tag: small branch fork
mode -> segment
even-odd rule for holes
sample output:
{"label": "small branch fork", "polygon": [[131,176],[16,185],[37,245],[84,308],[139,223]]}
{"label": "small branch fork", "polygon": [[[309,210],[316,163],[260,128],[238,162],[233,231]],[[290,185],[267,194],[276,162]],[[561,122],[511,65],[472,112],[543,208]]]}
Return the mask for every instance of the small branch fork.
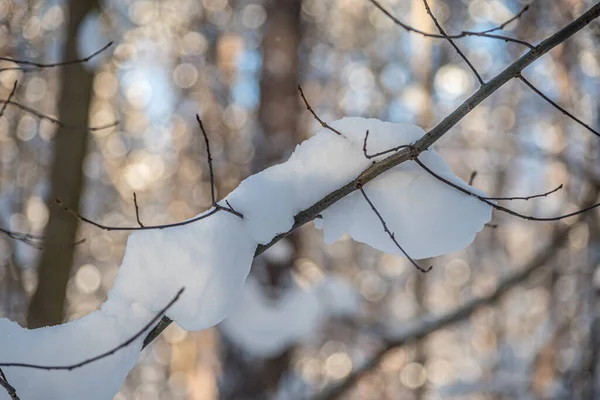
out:
{"label": "small branch fork", "polygon": [[199,115],[195,116],[205,140],[210,178],[212,210],[194,218],[180,222],[160,225],[142,225],[139,215],[139,208],[137,204],[137,198],[134,192],[134,202],[136,214],[136,220],[140,226],[132,226],[124,227],[104,225],[85,217],[79,213],[63,204],[59,198],[55,199],[56,203],[66,211],[82,221],[101,229],[108,231],[130,231],[143,230],[162,229],[187,225],[207,218],[215,214],[220,211],[224,211],[243,219],[243,215],[234,209],[226,199],[227,206],[223,206],[216,201],[214,177],[214,174],[208,136]]}
{"label": "small branch fork", "polygon": [[472,36],[482,37],[492,39],[501,40],[505,42],[511,42],[523,45],[533,50],[536,47],[525,41],[505,36],[490,34],[492,32],[502,30],[505,26],[521,17],[529,8],[529,5],[525,6],[518,14],[496,27],[485,31],[463,31],[459,34],[451,35],[429,33],[412,27],[401,21],[385,8],[376,0],[368,0],[388,17],[397,25],[409,32],[416,33],[426,37],[441,39],[459,39]]}
{"label": "small branch fork", "polygon": [[16,70],[20,70],[24,72],[27,72],[40,69],[52,68],[66,66],[75,64],[86,63],[97,56],[105,51],[114,44],[113,43],[112,40],[100,49],[88,56],[83,58],[72,60],[54,63],[38,63],[27,60],[22,60],[14,59],[7,57],[0,57],[0,61],[7,61],[15,63],[20,65],[32,67],[33,68],[26,69],[19,67],[14,67],[4,68],[0,69],[0,73],[5,71]]}
{"label": "small branch fork", "polygon": [[307,109],[312,115],[321,125],[322,127],[327,129],[338,135],[343,136],[343,134],[334,128],[332,127],[321,119],[312,108],[305,96],[302,88],[299,84],[297,87],[301,97]]}
{"label": "small branch fork", "polygon": [[365,134],[365,136],[363,146],[363,153],[365,157],[365,158],[370,159],[380,156],[395,152],[402,149],[412,147],[409,145],[402,145],[386,150],[373,154],[368,154],[367,147],[367,143],[369,134],[369,130],[367,130]]}
{"label": "small branch fork", "polygon": [[[15,81],[13,88],[7,99],[1,100],[2,106],[0,113],[0,117],[3,115],[8,105],[16,107],[40,119],[48,121],[64,129],[73,130],[85,129],[94,132],[110,128],[118,125],[120,121],[116,121],[107,124],[95,127],[86,127],[70,126],[65,124],[58,119],[20,103],[12,100],[16,92],[17,85],[17,81]],[[30,66],[33,68],[24,69],[20,66],[18,67],[0,68],[0,73],[5,71],[18,70],[25,72],[41,69],[52,68],[76,64],[85,63],[105,51],[114,43],[110,42],[103,47],[92,54],[84,58],[55,63],[46,64],[23,60],[17,60],[6,57],[0,57],[0,61],[8,61],[23,65]]]}
{"label": "small branch fork", "polygon": [[128,339],[115,347],[103,353],[96,356],[77,363],[66,365],[43,365],[27,363],[0,363],[0,367],[11,367],[28,368],[42,370],[65,370],[70,371],[84,366],[91,363],[98,361],[111,355],[128,346],[141,336],[157,322],[165,313],[180,297],[185,288],[181,288],[169,303],[162,309],[147,323],[138,331]]}

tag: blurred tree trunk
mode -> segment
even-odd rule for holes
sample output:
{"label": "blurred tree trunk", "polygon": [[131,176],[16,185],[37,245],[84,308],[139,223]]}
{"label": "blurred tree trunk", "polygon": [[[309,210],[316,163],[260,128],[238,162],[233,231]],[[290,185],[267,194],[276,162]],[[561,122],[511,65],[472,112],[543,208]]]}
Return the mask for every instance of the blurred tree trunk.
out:
{"label": "blurred tree trunk", "polygon": [[[255,144],[256,152],[252,167],[253,171],[257,172],[282,161],[302,138],[298,128],[298,122],[300,110],[297,91],[299,64],[299,46],[301,38],[301,0],[280,0],[267,2],[267,11],[266,28],[262,44],[263,56],[262,76],[260,85],[261,97],[259,116],[262,133]],[[233,343],[229,343],[225,348],[224,362],[226,371],[230,373],[226,378],[221,393],[221,398],[234,399],[249,398],[253,399],[268,398],[277,390],[281,379],[289,368],[293,348],[289,348],[270,358],[260,360],[250,359],[237,349]],[[256,261],[257,267],[264,268],[266,280],[264,288],[268,295],[276,300],[285,288],[286,281],[299,249],[299,234],[292,234],[286,240],[292,250],[286,257],[277,260],[269,258],[268,254]]]}
{"label": "blurred tree trunk", "polygon": [[[55,198],[59,198],[74,210],[78,210],[83,184],[82,163],[86,153],[89,133],[87,129],[93,82],[93,74],[85,70],[83,64],[75,64],[63,73],[58,111],[59,119],[66,125],[81,128],[76,130],[59,128],[54,140],[54,158],[51,171],[51,194],[47,204],[52,205]],[[62,245],[48,245],[44,247],[38,268],[38,285],[29,306],[28,315],[28,326],[32,328],[58,324],[63,321],[66,292],[75,250],[70,244],[74,243],[79,220],[56,207],[50,207],[50,216],[45,232],[45,236],[49,242]],[[70,0],[68,7],[68,22],[66,34],[66,41],[62,56],[63,60],[78,59],[76,48],[78,30],[84,17],[98,6],[97,0]]]}

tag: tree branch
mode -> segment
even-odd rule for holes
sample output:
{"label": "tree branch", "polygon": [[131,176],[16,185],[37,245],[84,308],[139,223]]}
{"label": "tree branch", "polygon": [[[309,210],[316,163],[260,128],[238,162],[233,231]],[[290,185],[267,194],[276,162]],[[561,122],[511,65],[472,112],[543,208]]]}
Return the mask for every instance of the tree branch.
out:
{"label": "tree branch", "polygon": [[[482,86],[470,97],[411,147],[403,149],[381,161],[375,163],[361,174],[354,180],[326,196],[314,205],[296,215],[293,227],[287,232],[278,235],[265,245],[259,245],[255,253],[255,257],[261,254],[280,240],[303,225],[313,220],[334,203],[356,190],[359,186],[363,185],[392,168],[404,162],[414,158],[427,149],[445,134],[480,103],[509,81],[520,74],[522,70],[556,46],[565,41],[600,15],[600,3],[597,3],[578,18],[559,31],[552,35],[514,62],[494,78]],[[159,324],[150,332],[145,341],[145,345],[149,345],[171,322],[168,318],[163,318]]]}

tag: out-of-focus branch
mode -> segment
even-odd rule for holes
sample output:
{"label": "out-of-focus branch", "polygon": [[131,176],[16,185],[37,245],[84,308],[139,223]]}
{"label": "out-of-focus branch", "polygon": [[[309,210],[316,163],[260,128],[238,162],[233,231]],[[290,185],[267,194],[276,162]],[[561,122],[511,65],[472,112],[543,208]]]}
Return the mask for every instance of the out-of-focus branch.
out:
{"label": "out-of-focus branch", "polygon": [[561,247],[568,240],[569,232],[577,225],[576,223],[566,227],[563,227],[555,233],[554,237],[549,245],[545,247],[524,266],[514,273],[501,280],[494,291],[485,296],[472,299],[456,309],[443,315],[429,318],[424,318],[414,324],[402,333],[386,341],[383,347],[378,350],[370,359],[354,371],[342,382],[316,396],[313,400],[329,400],[338,399],[362,377],[369,372],[377,368],[384,356],[394,349],[423,338],[433,332],[466,319],[481,307],[495,302],[499,299],[508,291],[517,285],[523,282],[534,272],[555,256],[555,250]]}
{"label": "out-of-focus branch", "polygon": [[[361,174],[354,180],[326,196],[314,205],[296,215],[294,225],[288,232],[282,233],[273,238],[268,244],[258,246],[255,253],[255,257],[261,254],[280,240],[303,225],[315,219],[326,209],[341,199],[395,166],[415,158],[422,152],[426,150],[444,135],[479,104],[501,87],[520,73],[525,68],[559,44],[565,41],[587,25],[600,15],[600,4],[599,2],[574,21],[545,40],[514,62],[498,75],[484,85],[450,114],[412,146],[401,150],[381,161],[375,163]],[[151,331],[144,342],[144,347],[154,340],[172,322],[167,318],[163,318],[159,324]]]}
{"label": "out-of-focus branch", "polygon": [[542,92],[529,81],[520,74],[519,73],[518,77],[521,81],[542,98],[551,105],[565,115],[597,136],[600,137],[600,133],[592,128],[587,124],[582,121],[571,113],[562,107],[552,100]]}

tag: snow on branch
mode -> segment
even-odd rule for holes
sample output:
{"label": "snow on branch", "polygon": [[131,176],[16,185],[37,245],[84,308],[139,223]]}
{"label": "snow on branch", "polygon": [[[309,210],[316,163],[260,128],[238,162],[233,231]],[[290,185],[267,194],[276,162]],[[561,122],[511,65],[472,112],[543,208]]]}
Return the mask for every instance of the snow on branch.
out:
{"label": "snow on branch", "polygon": [[[378,161],[366,169],[350,182],[331,192],[311,206],[297,213],[294,217],[294,224],[288,231],[280,233],[267,243],[258,245],[255,256],[257,256],[303,225],[314,220],[326,209],[355,191],[358,185],[363,185],[371,181],[387,171],[401,164],[414,158],[426,150],[444,135],[479,104],[524,70],[529,65],[555,47],[565,41],[600,16],[600,3],[595,5],[572,22],[537,45],[480,88],[437,125],[410,147],[403,148],[384,159]],[[163,318],[156,328],[151,331],[146,339],[146,345],[156,338],[172,322],[167,318]],[[379,7],[375,0],[369,0],[374,4]],[[389,16],[394,19],[392,15],[383,10]],[[443,39],[443,36],[432,35]]]}
{"label": "snow on branch", "polygon": [[[545,246],[524,265],[515,272],[503,278],[492,292],[484,296],[471,299],[458,308],[441,315],[423,317],[404,330],[389,336],[379,350],[359,366],[342,381],[328,388],[313,398],[313,400],[332,400],[340,398],[364,376],[376,369],[387,354],[396,349],[423,338],[434,332],[467,319],[482,307],[494,303],[510,290],[525,281],[536,271],[545,266],[547,262],[556,256],[556,249],[560,249],[568,239],[570,232],[578,226],[581,219],[581,215],[574,223],[556,230],[550,244]],[[598,186],[588,193],[587,204],[591,203],[596,197],[598,193]]]}
{"label": "snow on branch", "polygon": [[[10,376],[11,385],[27,400],[47,398],[103,400],[115,395],[146,342],[136,327],[161,312],[173,293],[185,285],[186,290],[147,337],[152,339],[173,320],[186,330],[201,330],[217,324],[232,311],[249,272],[253,258],[302,225],[317,218],[315,224],[323,230],[326,242],[336,241],[343,232],[382,251],[422,259],[461,249],[469,244],[490,219],[492,208],[532,220],[552,221],[580,214],[598,205],[558,217],[540,218],[525,216],[497,205],[456,176],[431,146],[482,101],[519,74],[525,67],[574,34],[600,15],[600,2],[570,24],[535,47],[487,83],[428,133],[413,125],[387,123],[373,119],[347,118],[327,124],[318,118],[324,128],[298,146],[288,160],[249,177],[224,199],[227,208],[216,203],[212,162],[207,135],[198,117],[198,123],[206,141],[211,181],[212,209],[184,223],[155,226],[107,227],[77,215],[82,220],[108,230],[135,230],[128,239],[124,257],[113,287],[101,309],[82,318],[59,326],[25,330],[7,319],[0,319],[0,340],[7,362],[6,375]],[[53,364],[72,366],[95,359],[84,366],[70,371],[52,371],[18,367]],[[423,334],[459,319],[469,308],[419,330]],[[120,349],[100,359],[95,356],[100,348]],[[369,145],[374,153],[367,157],[366,131],[371,132]],[[134,198],[137,223],[141,225],[137,203]],[[102,376],[102,380],[90,381],[89,376]],[[309,111],[314,112],[300,91]],[[434,37],[449,38],[445,34]]]}

